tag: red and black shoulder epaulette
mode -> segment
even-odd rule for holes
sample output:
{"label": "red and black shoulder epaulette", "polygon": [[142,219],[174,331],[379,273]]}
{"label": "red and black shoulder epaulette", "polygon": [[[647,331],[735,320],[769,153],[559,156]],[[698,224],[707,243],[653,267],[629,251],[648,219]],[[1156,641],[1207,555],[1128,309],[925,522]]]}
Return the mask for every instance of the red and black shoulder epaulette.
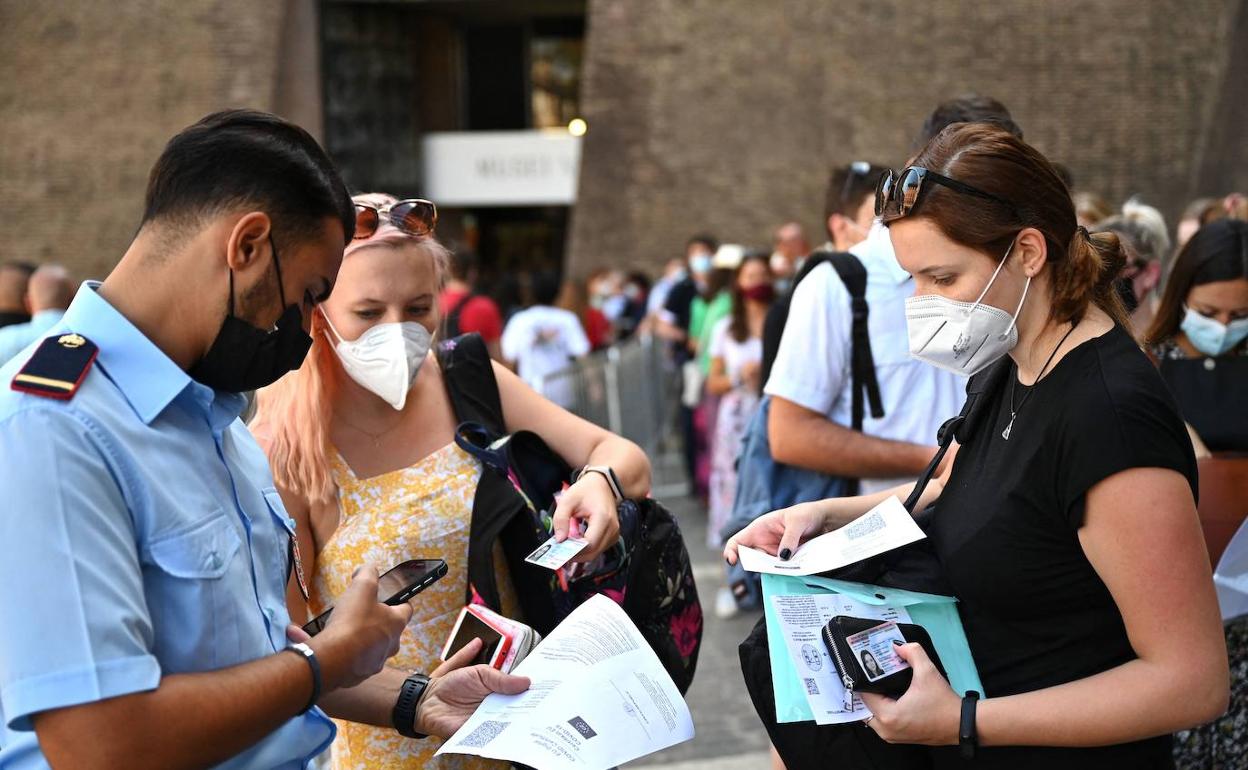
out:
{"label": "red and black shoulder epaulette", "polygon": [[98,354],[97,346],[84,337],[73,332],[46,338],[10,383],[13,390],[49,398],[68,400],[73,397],[89,372]]}

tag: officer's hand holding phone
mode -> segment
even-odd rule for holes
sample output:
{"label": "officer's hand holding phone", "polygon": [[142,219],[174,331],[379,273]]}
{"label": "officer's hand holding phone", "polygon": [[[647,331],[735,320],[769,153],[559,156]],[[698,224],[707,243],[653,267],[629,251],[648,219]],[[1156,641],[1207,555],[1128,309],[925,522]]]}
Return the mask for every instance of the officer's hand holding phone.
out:
{"label": "officer's hand holding phone", "polygon": [[471,665],[482,649],[482,640],[474,639],[443,663],[429,675],[431,680],[417,715],[416,731],[444,738],[453,735],[475,711],[485,697],[492,693],[515,695],[528,689],[531,681],[527,678],[504,673],[487,665]]}
{"label": "officer's hand holding phone", "polygon": [[366,566],[357,570],[351,584],[339,599],[324,629],[308,642],[320,663],[325,691],[355,686],[379,672],[387,660],[398,652],[400,636],[413,614],[413,608],[407,603],[391,606],[378,601],[378,572],[374,567]]}

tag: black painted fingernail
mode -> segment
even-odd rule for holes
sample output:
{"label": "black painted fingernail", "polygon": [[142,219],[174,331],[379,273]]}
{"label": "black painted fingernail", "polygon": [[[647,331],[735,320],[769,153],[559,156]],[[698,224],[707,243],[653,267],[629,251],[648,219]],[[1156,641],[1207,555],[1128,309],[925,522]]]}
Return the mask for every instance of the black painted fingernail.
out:
{"label": "black painted fingernail", "polygon": [[791,549],[787,548],[782,548],[779,553],[779,558],[786,561],[790,559],[792,554]]}
{"label": "black painted fingernail", "polygon": [[895,639],[891,641],[894,645],[899,647],[904,645],[904,642],[900,640]]}

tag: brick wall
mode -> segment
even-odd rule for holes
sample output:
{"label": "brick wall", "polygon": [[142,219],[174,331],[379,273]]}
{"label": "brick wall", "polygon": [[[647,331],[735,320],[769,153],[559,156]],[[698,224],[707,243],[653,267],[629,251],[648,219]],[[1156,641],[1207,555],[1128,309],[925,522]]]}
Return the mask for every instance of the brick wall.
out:
{"label": "brick wall", "polygon": [[[279,64],[288,2],[140,0],[93,2],[0,0],[0,215],[0,258],[65,262],[79,278],[102,278],[125,250],[139,222],[147,172],[170,136],[209,112],[228,107],[275,108],[279,101],[290,113],[299,111],[289,97],[279,99]],[[297,41],[285,48],[299,49]]]}
{"label": "brick wall", "polygon": [[1078,187],[1094,190],[1115,201],[1135,193],[1174,216],[1192,196],[1248,188],[1243,125],[1225,127],[1226,117],[1243,114],[1248,93],[1243,64],[1248,45],[1247,0],[1013,0],[1005,1],[817,0],[591,0],[583,104],[589,126],[569,246],[571,271],[581,274],[600,264],[655,266],[680,252],[687,235],[705,228],[728,240],[768,246],[771,229],[794,217],[822,237],[822,191],[831,165],[861,158],[891,165],[903,162],[928,111],[943,98],[974,90],[996,96],[1010,108],[1031,143],[1072,170]]}

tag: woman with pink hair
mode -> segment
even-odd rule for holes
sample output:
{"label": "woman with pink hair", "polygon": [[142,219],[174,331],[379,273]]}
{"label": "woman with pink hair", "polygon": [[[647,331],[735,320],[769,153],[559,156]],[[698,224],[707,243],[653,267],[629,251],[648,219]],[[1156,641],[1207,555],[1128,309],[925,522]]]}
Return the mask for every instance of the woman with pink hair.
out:
{"label": "woman with pink hair", "polygon": [[[360,565],[371,564],[381,571],[408,559],[441,558],[449,565],[448,575],[412,600],[415,611],[391,666],[408,671],[433,671],[467,593],[469,533],[481,463],[454,443],[457,421],[431,340],[440,321],[438,302],[449,254],[432,234],[437,215],[432,203],[371,195],[356,197],[357,225],[355,240],[348,246],[333,292],[312,317],[313,346],[302,367],[258,394],[258,411],[251,427],[266,451],[286,507],[294,519],[309,591],[308,602],[292,580],[291,618],[308,618],[330,607]],[[635,445],[569,413],[541,397],[505,367],[487,362],[496,379],[506,430],[538,432],[569,465],[603,467],[603,472],[586,472],[562,494],[553,519],[556,536],[581,532],[590,544],[576,559],[589,562],[617,542],[619,529],[611,474],[627,497],[641,497],[649,492],[650,466],[643,452]],[[388,724],[389,715],[359,715],[376,727],[341,721],[331,757],[334,769],[433,767],[437,739],[408,740]],[[494,562],[503,614],[522,619],[506,564],[496,548]],[[437,767],[506,767],[505,763],[464,756],[443,756]]]}

